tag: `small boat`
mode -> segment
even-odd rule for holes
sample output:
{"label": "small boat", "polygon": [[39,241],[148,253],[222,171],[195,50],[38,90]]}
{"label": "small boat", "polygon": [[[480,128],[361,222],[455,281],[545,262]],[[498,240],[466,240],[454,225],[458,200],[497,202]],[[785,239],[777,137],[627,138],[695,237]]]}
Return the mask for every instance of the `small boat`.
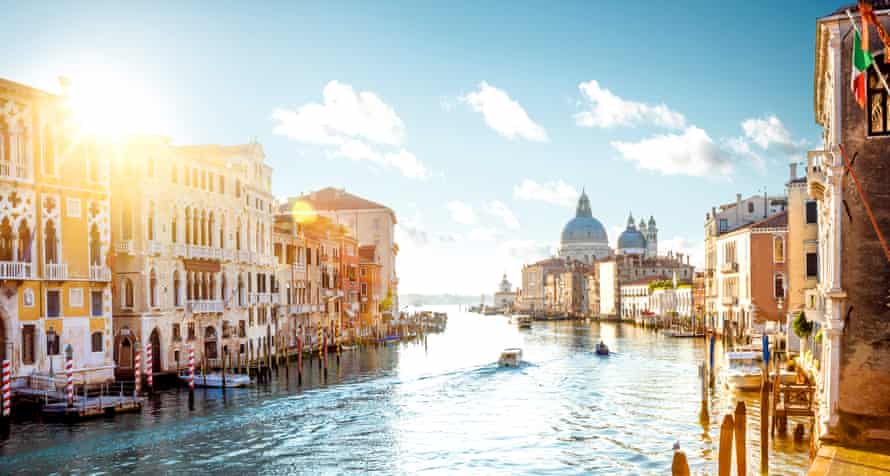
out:
{"label": "small boat", "polygon": [[760,388],[762,379],[762,371],[761,367],[762,359],[762,353],[751,351],[736,351],[734,352],[727,352],[725,356],[725,366],[721,376],[725,386],[731,389],[741,391],[755,390]]}
{"label": "small boat", "polygon": [[341,345],[341,348],[340,346],[341,351],[349,351],[357,349],[359,347],[356,345]]}
{"label": "small boat", "polygon": [[599,355],[609,355],[610,352],[608,347],[605,343],[601,341],[596,346],[596,354]]}
{"label": "small boat", "polygon": [[513,320],[517,327],[521,329],[527,329],[532,327],[532,321],[533,321],[531,317],[526,315],[517,315],[519,316],[514,316]]}
{"label": "small boat", "polygon": [[518,348],[510,348],[503,350],[498,361],[499,367],[518,367],[522,359],[522,350]]}
{"label": "small boat", "polygon": [[[223,388],[223,377],[221,373],[211,373],[203,375],[196,373],[194,379],[195,386],[213,388]],[[253,383],[248,375],[233,373],[231,374],[227,373],[225,377],[225,387],[229,388],[249,386]],[[178,374],[179,379],[187,384],[189,377],[187,372]]]}

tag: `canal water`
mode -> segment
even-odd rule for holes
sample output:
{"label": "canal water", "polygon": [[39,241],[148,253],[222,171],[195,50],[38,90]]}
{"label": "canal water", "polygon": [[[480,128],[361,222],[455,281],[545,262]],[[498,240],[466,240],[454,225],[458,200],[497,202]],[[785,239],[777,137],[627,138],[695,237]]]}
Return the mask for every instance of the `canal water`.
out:
{"label": "canal water", "polygon": [[[379,472],[386,474],[443,473],[480,474],[669,474],[674,442],[678,441],[689,457],[693,472],[716,474],[716,449],[721,419],[736,406],[734,396],[722,391],[713,396],[710,423],[699,421],[700,395],[697,367],[706,353],[702,340],[666,338],[652,331],[615,323],[535,322],[531,330],[518,330],[503,317],[463,313],[453,306],[435,308],[449,313],[448,330],[421,341],[343,352],[339,367],[332,355],[326,379],[314,359],[306,362],[303,386],[297,386],[295,369],[268,384],[228,391],[196,389],[196,409],[188,411],[186,390],[172,389],[158,393],[141,413],[72,424],[21,421],[13,424],[10,438],[0,443],[0,474],[51,473],[194,473],[333,474]],[[794,443],[788,436],[771,442],[770,474],[806,474],[807,442]],[[759,412],[756,395],[745,396],[748,406],[749,474],[756,474],[759,463]],[[519,368],[498,368],[495,363],[502,348],[522,346],[525,363]],[[602,338],[614,353],[607,357],[596,356],[594,346]]]}

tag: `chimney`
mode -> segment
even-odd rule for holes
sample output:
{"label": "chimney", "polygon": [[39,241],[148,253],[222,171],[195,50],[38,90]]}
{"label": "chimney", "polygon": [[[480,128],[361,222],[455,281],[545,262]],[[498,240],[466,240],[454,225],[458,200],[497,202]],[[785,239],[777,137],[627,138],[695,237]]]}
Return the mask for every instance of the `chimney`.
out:
{"label": "chimney", "polygon": [[793,181],[797,179],[797,163],[792,163],[789,165],[790,171],[790,180]]}

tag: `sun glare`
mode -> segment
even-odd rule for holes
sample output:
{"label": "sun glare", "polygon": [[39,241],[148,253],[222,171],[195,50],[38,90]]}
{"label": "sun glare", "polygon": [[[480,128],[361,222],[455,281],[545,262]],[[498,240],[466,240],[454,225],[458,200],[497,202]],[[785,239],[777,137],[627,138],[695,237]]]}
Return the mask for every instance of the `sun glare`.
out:
{"label": "sun glare", "polygon": [[316,221],[317,214],[310,203],[298,199],[292,206],[291,212],[295,222],[302,224],[310,224]]}
{"label": "sun glare", "polygon": [[117,140],[136,134],[160,133],[161,122],[156,101],[152,100],[139,85],[113,74],[95,73],[82,73],[70,76],[70,82],[67,92],[68,105],[77,124],[84,133]]}

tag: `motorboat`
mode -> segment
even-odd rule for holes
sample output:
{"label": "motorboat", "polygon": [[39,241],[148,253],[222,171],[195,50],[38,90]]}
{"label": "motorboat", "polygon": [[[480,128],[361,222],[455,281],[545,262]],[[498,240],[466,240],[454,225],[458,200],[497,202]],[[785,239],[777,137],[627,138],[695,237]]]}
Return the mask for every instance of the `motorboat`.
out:
{"label": "motorboat", "polygon": [[499,367],[519,367],[522,359],[522,349],[518,348],[507,348],[502,352],[498,361]]}
{"label": "motorboat", "polygon": [[725,353],[725,365],[721,375],[724,385],[733,390],[744,391],[755,390],[761,387],[762,379],[762,353],[753,351],[735,351]]}
{"label": "motorboat", "polygon": [[610,351],[608,347],[604,342],[600,341],[596,346],[596,354],[599,355],[609,355]]}
{"label": "motorboat", "polygon": [[[196,373],[194,376],[194,382],[195,386],[213,388],[223,388],[223,375],[215,372],[202,375]],[[248,375],[235,373],[227,373],[225,376],[225,387],[229,388],[249,386],[253,383]],[[187,384],[189,379],[188,371],[179,373],[178,378]]]}
{"label": "motorboat", "polygon": [[518,315],[513,318],[513,320],[519,329],[527,329],[532,327],[533,320],[530,316],[524,315]]}

